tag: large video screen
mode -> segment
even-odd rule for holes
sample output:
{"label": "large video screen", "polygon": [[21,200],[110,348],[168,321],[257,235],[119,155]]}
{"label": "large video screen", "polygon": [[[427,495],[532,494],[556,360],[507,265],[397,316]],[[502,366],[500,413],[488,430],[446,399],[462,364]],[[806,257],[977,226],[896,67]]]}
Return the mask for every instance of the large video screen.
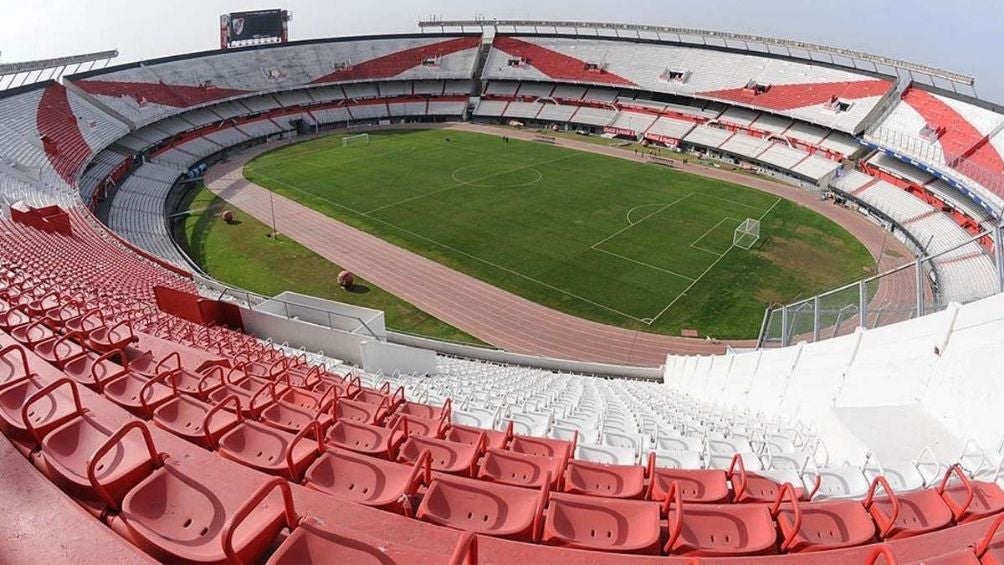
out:
{"label": "large video screen", "polygon": [[229,40],[233,42],[282,37],[282,10],[270,10],[247,12],[236,12],[230,14],[229,33]]}

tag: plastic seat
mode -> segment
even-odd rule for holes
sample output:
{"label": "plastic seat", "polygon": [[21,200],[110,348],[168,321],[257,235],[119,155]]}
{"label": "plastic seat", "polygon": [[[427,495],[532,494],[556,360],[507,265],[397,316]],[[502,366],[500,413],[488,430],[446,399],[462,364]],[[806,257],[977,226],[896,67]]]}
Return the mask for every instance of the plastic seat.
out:
{"label": "plastic seat", "polygon": [[494,430],[498,417],[498,411],[484,408],[468,407],[465,409],[451,409],[451,423],[458,426],[482,428],[488,430]]}
{"label": "plastic seat", "polygon": [[777,552],[777,534],[768,506],[758,504],[740,505],[692,504],[687,506],[674,482],[667,492],[663,508],[667,515],[669,536],[662,550],[669,555],[724,557],[767,555]]}
{"label": "plastic seat", "polygon": [[704,453],[701,451],[653,451],[656,458],[656,465],[661,468],[688,469],[701,469],[705,468]]}
{"label": "plastic seat", "polygon": [[602,445],[590,445],[581,443],[576,445],[575,454],[575,458],[581,460],[607,464],[620,465],[631,465],[637,463],[637,456],[634,448],[629,447]]}
{"label": "plastic seat", "polygon": [[423,453],[413,465],[406,465],[360,455],[345,451],[328,449],[305,471],[303,484],[312,489],[329,494],[338,498],[369,506],[396,510],[410,516],[414,513],[412,501],[420,487],[431,483],[431,453]]}
{"label": "plastic seat", "polygon": [[102,394],[107,398],[127,410],[131,413],[145,419],[151,418],[155,409],[178,395],[178,390],[174,387],[171,373],[164,373],[151,379],[135,374],[125,367],[116,374],[109,375],[102,383]]}
{"label": "plastic seat", "polygon": [[397,413],[403,415],[407,415],[430,420],[439,420],[445,416],[446,422],[450,422],[452,413],[452,400],[448,398],[442,407],[438,407],[427,404],[405,401],[397,409]]}
{"label": "plastic seat", "polygon": [[100,393],[103,389],[104,382],[121,372],[123,366],[112,361],[118,355],[118,351],[113,351],[99,356],[95,353],[87,352],[80,356],[67,360],[62,368],[64,374],[71,379],[80,384]]}
{"label": "plastic seat", "polygon": [[[40,466],[45,474],[62,489],[74,497],[87,501],[100,501],[103,497],[120,500],[127,490],[152,471],[150,460],[158,456],[148,435],[144,433],[146,445],[134,438],[123,437],[129,430],[137,427],[146,428],[136,420],[116,432],[108,429],[87,412],[83,412],[55,429],[44,437],[41,442]],[[115,439],[114,452],[110,449],[103,452],[115,455],[107,460],[97,455],[98,450],[111,439]],[[93,486],[92,475],[103,483],[104,494],[98,492]],[[69,380],[63,379],[54,383],[58,386],[77,386]]]}
{"label": "plastic seat", "polygon": [[92,331],[105,326],[104,316],[100,309],[94,309],[78,317],[64,321],[64,328],[69,331],[78,333],[85,337]]}
{"label": "plastic seat", "polygon": [[[966,523],[984,518],[1004,511],[1004,492],[997,484],[970,480],[960,465],[956,464],[949,468],[938,487],[938,493],[951,511],[956,522]],[[958,481],[950,481],[954,474]]]}
{"label": "plastic seat", "polygon": [[477,445],[472,445],[425,437],[412,435],[401,445],[396,459],[402,462],[415,463],[426,452],[431,453],[431,465],[433,470],[446,473],[463,475],[470,477],[475,474],[479,457],[483,451],[486,440]]}
{"label": "plastic seat", "polygon": [[726,475],[733,486],[733,500],[737,503],[771,503],[778,498],[784,484],[792,484],[797,498],[803,501],[809,500],[810,491],[806,490],[797,471],[792,470],[784,471],[770,471],[750,472],[746,471],[743,458],[736,453]]}
{"label": "plastic seat", "polygon": [[[779,549],[788,552],[819,552],[857,546],[873,540],[876,534],[875,525],[869,514],[858,501],[831,501],[800,504],[791,485],[787,483],[771,508],[771,514],[777,522],[783,540]],[[791,510],[784,509],[785,498],[791,504]]]}
{"label": "plastic seat", "polygon": [[300,431],[313,422],[319,423],[323,431],[333,422],[330,413],[311,411],[295,407],[280,401],[270,404],[262,410],[259,419],[262,423],[277,429],[294,434]]}
{"label": "plastic seat", "polygon": [[517,486],[533,488],[539,488],[546,477],[551,477],[553,489],[564,473],[564,461],[557,459],[537,456],[496,449],[488,449],[481,462],[477,475],[479,479]]}
{"label": "plastic seat", "polygon": [[324,375],[321,375],[317,383],[314,384],[313,390],[323,395],[328,393],[329,391],[334,390],[334,394],[341,398],[352,400],[361,389],[360,378],[356,377],[348,379],[341,379],[331,378]]}
{"label": "plastic seat", "polygon": [[236,396],[240,401],[239,405],[243,416],[250,418],[257,418],[263,410],[273,403],[276,393],[275,382],[261,383],[251,380],[251,377],[246,377],[235,384],[227,381],[221,386],[215,389],[206,396],[207,401],[217,405],[230,396]]}
{"label": "plastic seat", "polygon": [[466,532],[460,535],[447,562],[442,554],[417,549],[406,543],[397,544],[383,536],[377,537],[354,530],[343,533],[332,532],[330,524],[323,524],[310,517],[305,517],[269,558],[266,565],[302,565],[308,563],[342,563],[356,565],[387,565],[391,563],[399,563],[413,565],[439,565],[445,562],[449,565],[462,565],[466,562],[475,563],[477,558],[467,558],[472,553],[476,553],[476,535]]}
{"label": "plastic seat", "polygon": [[[879,534],[882,539],[897,539],[910,537],[945,528],[951,524],[953,516],[951,511],[935,489],[923,489],[896,494],[886,479],[880,475],[874,479],[867,495],[862,504],[870,514],[879,529]],[[875,497],[879,485],[886,492],[884,497]]]}
{"label": "plastic seat", "polygon": [[645,468],[637,465],[609,465],[586,462],[570,459],[564,472],[563,489],[566,493],[612,498],[626,499],[641,498],[645,491]]}
{"label": "plastic seat", "polygon": [[337,419],[329,429],[325,437],[325,443],[336,448],[341,448],[375,457],[386,459],[393,459],[397,453],[398,449],[407,437],[407,422],[403,419],[399,426],[387,428]]}
{"label": "plastic seat", "polygon": [[335,393],[332,407],[332,415],[335,420],[345,420],[361,424],[379,425],[383,423],[391,412],[389,396],[384,395],[378,403],[372,403],[359,400],[340,397]]}
{"label": "plastic seat", "polygon": [[548,486],[551,480],[546,480],[540,491],[446,475],[438,475],[431,482],[416,513],[416,517],[422,520],[461,530],[498,537],[503,537],[526,541],[536,541],[549,491]]}
{"label": "plastic seat", "polygon": [[[222,410],[212,411],[213,406],[194,398],[183,395],[179,395],[155,409],[152,420],[155,425],[175,435],[206,449],[211,449],[216,445],[220,437],[238,423],[238,414]],[[214,422],[215,418],[221,421],[217,426]]]}
{"label": "plastic seat", "polygon": [[[238,424],[221,436],[216,446],[219,453],[224,457],[265,473],[276,475],[298,483],[301,475],[325,449],[323,444],[321,428],[315,421],[295,435],[273,428],[256,421],[244,420],[238,411]],[[308,439],[310,434],[314,434],[314,439]]]}
{"label": "plastic seat", "polygon": [[387,407],[388,412],[392,412],[396,410],[399,405],[405,402],[404,387],[398,387],[392,394],[390,390],[390,383],[386,382],[377,390],[365,388],[361,388],[354,397],[353,401]]}
{"label": "plastic seat", "polygon": [[551,493],[541,539],[544,544],[578,549],[650,554],[658,554],[660,550],[660,505],[654,502],[607,499],[563,493]]}
{"label": "plastic seat", "polygon": [[77,335],[73,334],[58,336],[54,336],[37,344],[34,349],[35,353],[38,357],[62,370],[69,363],[86,354],[85,349],[75,341]]}
{"label": "plastic seat", "polygon": [[[231,563],[248,563],[257,560],[272,543],[283,527],[296,527],[288,483],[276,477],[263,485],[240,505],[233,503],[234,497],[219,497],[216,490],[236,488],[233,484],[206,484],[177,466],[160,464],[156,470],[128,492],[122,501],[118,513],[112,520],[112,527],[138,547],[162,562]],[[274,488],[280,488],[284,505],[262,503]],[[253,511],[254,520],[245,520]]]}
{"label": "plastic seat", "polygon": [[1004,527],[1004,514],[996,517],[987,530],[986,534],[974,549],[974,553],[980,560],[983,565],[1004,565]]}
{"label": "plastic seat", "polygon": [[26,326],[31,323],[32,319],[22,308],[15,307],[0,315],[0,329],[7,332],[11,332],[13,329]]}
{"label": "plastic seat", "polygon": [[80,415],[83,411],[78,392],[75,386],[70,387],[72,396],[68,397],[56,390],[72,381],[65,379],[47,385],[36,375],[7,382],[0,390],[0,431],[12,441],[38,446],[47,434],[70,419]]}
{"label": "plastic seat", "polygon": [[[837,467],[827,467],[816,469],[813,478],[813,483],[806,479],[804,484],[814,484],[818,485],[814,492],[810,493],[809,499],[859,499],[865,496],[870,486],[870,482],[866,479],[860,468],[845,465]],[[807,475],[803,472],[803,476]]]}
{"label": "plastic seat", "polygon": [[39,343],[54,337],[55,333],[41,320],[30,323],[21,325],[11,329],[9,333],[12,338],[28,348],[33,349]]}
{"label": "plastic seat", "polygon": [[483,441],[480,439],[483,434],[487,440],[487,447],[497,449],[506,449],[509,441],[512,436],[511,428],[501,431],[464,426],[453,423],[444,435],[444,439],[460,443],[464,443],[473,445]]}
{"label": "plastic seat", "polygon": [[419,435],[434,438],[442,438],[448,425],[448,414],[444,413],[439,419],[430,419],[409,414],[396,413],[391,419],[391,425],[402,419],[407,419],[410,435]]}
{"label": "plastic seat", "polygon": [[131,321],[127,320],[110,326],[102,326],[94,329],[86,334],[86,340],[89,346],[94,350],[102,353],[117,349],[122,349],[133,343],[137,343],[140,339],[135,334]]}
{"label": "plastic seat", "polygon": [[507,448],[511,451],[532,455],[566,460],[571,457],[575,449],[575,441],[570,442],[562,440],[557,440],[519,435],[512,435]]}
{"label": "plastic seat", "polygon": [[0,350],[0,388],[15,381],[29,377],[32,373],[25,350],[21,345],[13,344]]}
{"label": "plastic seat", "polygon": [[297,387],[290,386],[276,397],[277,402],[305,411],[316,413],[328,410],[334,399],[334,390],[327,393],[320,393]]}
{"label": "plastic seat", "polygon": [[697,437],[669,436],[659,435],[655,443],[655,447],[656,451],[694,451],[699,452],[703,451],[704,443],[703,438]]}
{"label": "plastic seat", "polygon": [[670,469],[657,467],[655,453],[650,453],[648,463],[649,484],[646,498],[650,500],[665,501],[673,489],[674,485],[682,501],[690,503],[719,503],[728,501],[732,495],[727,479],[727,475],[723,470]]}

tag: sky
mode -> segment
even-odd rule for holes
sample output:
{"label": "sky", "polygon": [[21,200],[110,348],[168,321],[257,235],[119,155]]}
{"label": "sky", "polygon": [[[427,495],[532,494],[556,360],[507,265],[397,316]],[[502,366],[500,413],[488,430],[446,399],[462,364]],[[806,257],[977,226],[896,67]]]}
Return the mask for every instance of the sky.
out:
{"label": "sky", "polygon": [[416,32],[418,19],[430,16],[454,19],[484,18],[581,20],[691,27],[773,36],[851,48],[940,67],[975,76],[978,96],[1004,105],[1004,31],[1004,0],[873,0],[869,2],[826,2],[817,0],[506,0],[499,2],[445,0],[173,0],[0,0],[0,10],[5,24],[0,35],[0,62],[13,62],[118,48],[120,55],[115,64],[162,56],[218,48],[219,15],[226,12],[279,7],[293,11],[290,40],[349,35]]}

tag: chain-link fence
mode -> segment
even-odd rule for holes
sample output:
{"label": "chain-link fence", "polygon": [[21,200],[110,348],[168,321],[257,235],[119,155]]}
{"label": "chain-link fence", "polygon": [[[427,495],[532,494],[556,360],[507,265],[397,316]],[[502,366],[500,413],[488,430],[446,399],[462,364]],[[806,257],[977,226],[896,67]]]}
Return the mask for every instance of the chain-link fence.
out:
{"label": "chain-link fence", "polygon": [[996,229],[982,233],[953,247],[882,273],[792,304],[770,308],[766,312],[759,341],[760,347],[784,347],[803,341],[815,342],[852,333],[860,327],[873,328],[888,325],[943,310],[952,302],[967,303],[996,294],[1003,289],[1001,267],[997,259],[997,246],[984,246],[988,238],[994,238]]}

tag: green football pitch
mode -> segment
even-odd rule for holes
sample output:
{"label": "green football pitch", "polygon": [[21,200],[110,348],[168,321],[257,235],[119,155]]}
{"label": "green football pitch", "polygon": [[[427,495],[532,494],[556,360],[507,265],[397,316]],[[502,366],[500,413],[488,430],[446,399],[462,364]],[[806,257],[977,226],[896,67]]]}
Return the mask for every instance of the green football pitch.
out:
{"label": "green football pitch", "polygon": [[[767,193],[669,169],[554,146],[444,129],[371,134],[369,143],[344,146],[338,135],[287,146],[260,156],[245,167],[244,174],[250,180],[358,228],[528,299],[578,316],[620,326],[672,335],[689,328],[716,338],[754,338],[767,305],[803,297],[865,274],[875,263],[865,248],[841,227],[810,210]],[[750,251],[732,246],[734,231],[746,218],[761,220],[761,239]]]}

